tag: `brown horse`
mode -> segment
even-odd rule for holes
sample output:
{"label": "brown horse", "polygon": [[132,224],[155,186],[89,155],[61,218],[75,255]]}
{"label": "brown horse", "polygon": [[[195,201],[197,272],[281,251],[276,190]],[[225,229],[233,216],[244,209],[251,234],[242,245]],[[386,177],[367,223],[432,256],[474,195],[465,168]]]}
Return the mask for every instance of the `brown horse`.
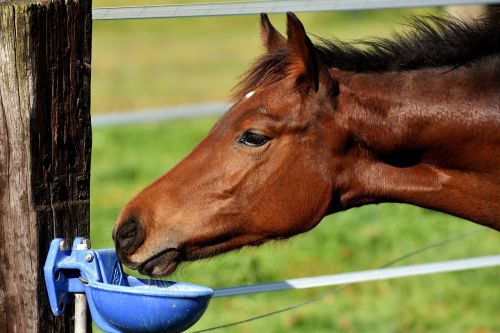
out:
{"label": "brown horse", "polygon": [[258,245],[268,240],[286,238],[309,230],[318,224],[325,215],[367,204],[386,202],[408,203],[452,214],[500,230],[500,21],[491,17],[467,24],[454,19],[430,18],[413,20],[413,30],[392,40],[380,39],[366,41],[359,47],[338,41],[321,40],[315,46],[307,36],[303,26],[294,14],[287,13],[287,39],[271,25],[265,13],[261,17],[261,33],[267,52],[256,61],[237,87],[233,105],[192,153],[171,170],[138,194],[128,203],[120,215],[113,235],[118,254],[124,263],[152,277],[172,273],[180,263],[211,256],[247,245]]}

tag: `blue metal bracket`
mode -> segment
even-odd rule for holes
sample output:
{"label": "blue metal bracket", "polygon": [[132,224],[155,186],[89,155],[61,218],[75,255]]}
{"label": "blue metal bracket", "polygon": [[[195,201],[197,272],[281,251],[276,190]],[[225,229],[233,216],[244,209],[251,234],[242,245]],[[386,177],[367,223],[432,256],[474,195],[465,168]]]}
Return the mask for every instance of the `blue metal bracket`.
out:
{"label": "blue metal bracket", "polygon": [[115,249],[106,249],[96,250],[84,249],[84,238],[75,238],[71,251],[63,248],[63,239],[57,238],[52,241],[44,268],[45,280],[52,312],[58,316],[64,313],[66,305],[73,301],[70,293],[85,293],[87,298],[92,317],[96,324],[105,331],[113,333],[124,332],[180,332],[192,326],[201,316],[207,307],[213,293],[212,289],[197,285],[159,280],[149,280],[132,277],[123,272],[122,267],[116,256]]}

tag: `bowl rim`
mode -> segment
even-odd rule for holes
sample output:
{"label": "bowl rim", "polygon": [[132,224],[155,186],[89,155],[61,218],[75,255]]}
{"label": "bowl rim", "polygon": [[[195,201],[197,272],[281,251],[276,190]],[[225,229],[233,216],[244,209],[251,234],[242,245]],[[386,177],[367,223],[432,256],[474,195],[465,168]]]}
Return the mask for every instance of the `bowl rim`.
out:
{"label": "bowl rim", "polygon": [[120,293],[164,298],[166,297],[179,299],[186,298],[210,298],[213,294],[213,289],[205,286],[181,282],[167,281],[179,285],[186,286],[192,288],[185,290],[170,290],[169,287],[148,288],[124,286],[122,285],[117,285],[100,282],[89,280],[88,282],[91,289],[96,289],[108,292]]}

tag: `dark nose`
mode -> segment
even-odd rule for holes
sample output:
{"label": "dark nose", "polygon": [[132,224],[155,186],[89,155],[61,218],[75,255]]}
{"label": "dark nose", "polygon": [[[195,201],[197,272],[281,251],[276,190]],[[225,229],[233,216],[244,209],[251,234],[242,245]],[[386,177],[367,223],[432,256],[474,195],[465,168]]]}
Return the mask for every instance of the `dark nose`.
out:
{"label": "dark nose", "polygon": [[139,221],[136,217],[131,217],[126,220],[122,223],[114,233],[113,236],[116,246],[118,252],[127,255],[131,254],[141,245],[144,240],[144,232]]}

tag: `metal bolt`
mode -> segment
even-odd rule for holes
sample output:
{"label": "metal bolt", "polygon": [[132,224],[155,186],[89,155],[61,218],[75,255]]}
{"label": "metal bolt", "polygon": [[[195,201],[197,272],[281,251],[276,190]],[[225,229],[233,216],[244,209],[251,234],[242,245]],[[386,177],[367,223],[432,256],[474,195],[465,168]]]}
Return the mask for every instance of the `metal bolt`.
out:
{"label": "metal bolt", "polygon": [[88,250],[90,247],[90,240],[88,239],[83,239],[83,243],[86,247]]}
{"label": "metal bolt", "polygon": [[61,242],[60,240],[59,247],[60,251],[64,251],[65,249],[65,242],[63,239]]}
{"label": "metal bolt", "polygon": [[87,253],[89,254],[86,254],[85,259],[87,262],[92,262],[93,260],[93,255],[91,253]]}

